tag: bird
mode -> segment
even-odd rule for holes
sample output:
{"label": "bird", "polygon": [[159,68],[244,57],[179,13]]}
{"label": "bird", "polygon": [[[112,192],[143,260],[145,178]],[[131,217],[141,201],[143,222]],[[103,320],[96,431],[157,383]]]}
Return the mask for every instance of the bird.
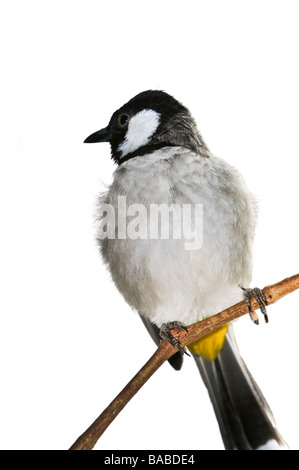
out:
{"label": "bird", "polygon": [[[185,353],[193,356],[210,398],[218,423],[225,450],[243,450],[286,449],[287,445],[277,429],[271,409],[241,356],[235,338],[232,324],[226,325],[189,345],[188,352],[170,332],[176,327],[186,329],[191,324],[215,314],[245,299],[252,320],[258,324],[258,316],[251,308],[250,298],[256,298],[267,322],[266,299],[259,288],[250,289],[253,261],[253,245],[257,216],[257,199],[249,190],[240,172],[224,160],[214,155],[206,144],[189,109],[165,91],[150,89],[137,94],[113,113],[108,126],[90,135],[83,143],[106,142],[110,144],[111,156],[116,165],[111,185],[97,199],[97,229],[96,238],[102,258],[116,287],[133,310],[137,312],[155,343],[159,344],[162,338],[170,342],[177,351],[168,361],[175,370],[181,370]],[[189,223],[189,230],[183,231]]]}

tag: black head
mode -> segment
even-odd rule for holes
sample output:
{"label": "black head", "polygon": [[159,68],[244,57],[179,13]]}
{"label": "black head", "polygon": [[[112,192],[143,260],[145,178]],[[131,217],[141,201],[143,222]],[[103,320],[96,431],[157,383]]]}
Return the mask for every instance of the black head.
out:
{"label": "black head", "polygon": [[130,158],[147,154],[166,146],[182,146],[194,151],[200,151],[203,147],[203,143],[200,135],[197,130],[196,125],[188,109],[174,98],[163,91],[158,91],[151,90],[140,93],[119,109],[113,114],[107,127],[93,134],[86,139],[84,143],[105,142],[110,142],[112,157],[119,165]]}

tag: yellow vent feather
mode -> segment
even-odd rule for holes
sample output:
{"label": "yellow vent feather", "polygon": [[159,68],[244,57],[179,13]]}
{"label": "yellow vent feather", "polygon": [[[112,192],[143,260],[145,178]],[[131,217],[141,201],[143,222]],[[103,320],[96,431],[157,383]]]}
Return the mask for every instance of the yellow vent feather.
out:
{"label": "yellow vent feather", "polygon": [[199,355],[207,359],[211,360],[215,360],[219,351],[220,351],[224,344],[226,334],[229,324],[227,324],[221,327],[214,331],[188,345],[189,350],[194,354]]}

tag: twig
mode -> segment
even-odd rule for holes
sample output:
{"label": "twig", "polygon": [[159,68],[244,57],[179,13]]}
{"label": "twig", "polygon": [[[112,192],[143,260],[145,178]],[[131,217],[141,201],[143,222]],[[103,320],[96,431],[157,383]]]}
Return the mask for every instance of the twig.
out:
{"label": "twig", "polygon": [[[166,341],[162,341],[154,354],[142,368],[103,412],[93,423],[76,441],[69,450],[91,450],[107,428],[129,401],[164,362],[170,358],[177,350]],[[188,327],[188,333],[180,329],[174,329],[172,333],[180,342],[182,347],[186,346],[194,341],[229,322],[242,316],[248,312],[248,308],[245,301],[243,301],[215,315],[205,319]],[[299,273],[276,284],[265,287],[263,291],[267,299],[269,305],[274,303],[284,296],[299,288]],[[258,303],[252,298],[251,303],[253,309],[259,309]]]}

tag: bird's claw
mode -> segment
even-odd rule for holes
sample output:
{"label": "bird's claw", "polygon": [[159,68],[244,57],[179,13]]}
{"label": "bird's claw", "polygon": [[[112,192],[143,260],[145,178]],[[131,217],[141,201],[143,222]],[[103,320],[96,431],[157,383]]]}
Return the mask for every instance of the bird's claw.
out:
{"label": "bird's claw", "polygon": [[177,328],[182,329],[188,333],[188,331],[186,327],[179,322],[178,321],[174,321],[172,322],[166,323],[161,326],[159,334],[162,339],[165,340],[180,351],[182,355],[185,354],[189,356],[190,356],[185,347],[182,347],[180,341],[173,336],[171,332],[172,329]]}
{"label": "bird's claw", "polygon": [[243,292],[244,290],[244,295],[246,303],[248,307],[250,317],[255,324],[259,324],[259,321],[258,316],[256,312],[252,310],[251,302],[251,298],[255,299],[259,305],[261,311],[264,316],[265,322],[268,323],[268,317],[266,307],[268,304],[266,297],[262,290],[258,288],[244,288],[242,287]]}

